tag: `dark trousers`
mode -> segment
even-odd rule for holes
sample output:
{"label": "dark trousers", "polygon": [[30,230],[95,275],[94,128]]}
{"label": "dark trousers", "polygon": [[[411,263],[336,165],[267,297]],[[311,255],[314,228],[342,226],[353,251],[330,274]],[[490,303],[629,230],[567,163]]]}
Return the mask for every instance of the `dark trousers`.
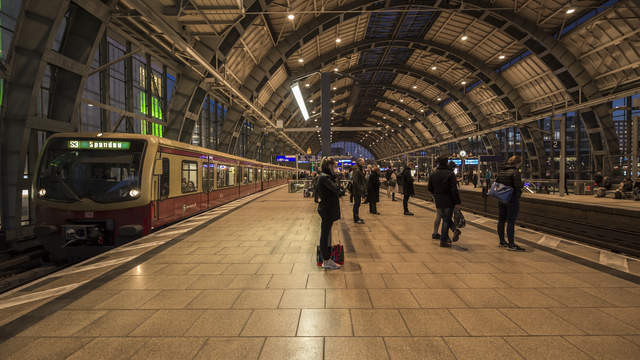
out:
{"label": "dark trousers", "polygon": [[377,213],[377,202],[370,201],[369,203],[370,213]]}
{"label": "dark trousers", "polygon": [[445,241],[449,239],[449,230],[452,226],[452,220],[453,208],[437,208],[437,214],[441,217],[442,221],[441,236],[441,241]]}
{"label": "dark trousers", "polygon": [[354,194],[353,209],[353,213],[354,221],[356,221],[361,218],[359,218],[359,208],[361,203],[362,197],[360,194]]}
{"label": "dark trousers", "polygon": [[322,254],[323,260],[327,260],[330,259],[331,235],[331,231],[332,225],[334,221],[332,220],[328,220],[322,219],[321,226],[320,247]]}
{"label": "dark trousers", "polygon": [[405,192],[403,195],[403,202],[404,212],[409,212],[408,207],[408,203],[410,196],[410,195]]}
{"label": "dark trousers", "polygon": [[497,230],[500,241],[500,243],[505,243],[505,239],[504,235],[505,229],[505,223],[506,221],[507,233],[508,241],[509,245],[515,245],[514,241],[515,223],[518,215],[519,209],[519,199],[515,199],[507,204],[499,203],[499,217],[497,226]]}

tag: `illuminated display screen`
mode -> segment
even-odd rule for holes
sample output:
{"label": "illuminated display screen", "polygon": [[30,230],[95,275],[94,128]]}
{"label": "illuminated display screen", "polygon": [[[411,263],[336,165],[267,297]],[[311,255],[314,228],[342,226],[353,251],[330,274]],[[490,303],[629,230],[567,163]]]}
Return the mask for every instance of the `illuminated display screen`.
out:
{"label": "illuminated display screen", "polygon": [[478,165],[478,159],[465,159],[465,164],[468,165]]}
{"label": "illuminated display screen", "polygon": [[276,161],[279,162],[294,162],[296,161],[296,157],[294,156],[276,156]]}
{"label": "illuminated display screen", "polygon": [[450,161],[454,162],[456,165],[460,166],[462,164],[462,160],[460,159],[451,159]]}
{"label": "illuminated display screen", "polygon": [[68,148],[73,149],[106,150],[129,150],[131,146],[131,143],[127,141],[100,140],[69,140],[67,143]]}

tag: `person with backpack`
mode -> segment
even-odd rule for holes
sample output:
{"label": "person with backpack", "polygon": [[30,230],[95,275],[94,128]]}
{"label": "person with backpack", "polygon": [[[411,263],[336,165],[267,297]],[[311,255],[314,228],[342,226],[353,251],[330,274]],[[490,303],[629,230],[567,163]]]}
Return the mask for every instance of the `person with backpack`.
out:
{"label": "person with backpack", "polygon": [[339,197],[343,195],[343,191],[337,182],[335,174],[336,170],[336,160],[330,157],[324,157],[321,162],[321,173],[318,177],[317,192],[320,200],[317,210],[321,218],[320,250],[322,257],[322,268],[328,270],[340,269],[340,265],[332,260],[330,251],[331,245],[330,237],[333,223],[341,218],[340,210]]}
{"label": "person with backpack", "polygon": [[363,172],[364,159],[358,158],[355,165],[353,167],[352,173],[351,192],[353,196],[354,200],[353,205],[353,212],[354,222],[360,224],[364,224],[364,220],[359,217],[359,208],[361,204],[362,198],[365,194],[366,187],[365,176]]}
{"label": "person with backpack", "polygon": [[[438,215],[442,218],[442,227],[440,237],[440,247],[451,247],[451,244],[448,233],[452,223],[452,217],[455,207],[461,203],[457,186],[457,179],[453,172],[450,170],[447,156],[440,156],[437,160],[438,166],[437,170],[429,177],[428,189],[433,195]],[[453,240],[457,241],[460,234],[458,228]]]}
{"label": "person with backpack", "polygon": [[410,196],[415,195],[414,182],[413,177],[410,170],[414,168],[413,162],[409,162],[405,167],[402,172],[401,177],[401,183],[403,191],[403,201],[404,215],[413,216],[414,214],[408,210],[408,203]]}
{"label": "person with backpack", "polygon": [[[507,202],[499,201],[499,216],[497,226],[497,231],[499,239],[499,247],[505,247],[511,251],[525,251],[525,249],[515,244],[515,225],[519,211],[520,199],[522,192],[522,181],[519,169],[522,164],[522,159],[518,156],[512,156],[507,162],[505,166],[500,170],[496,178],[496,183],[505,185],[513,189],[510,199]],[[505,239],[505,222],[506,227],[508,242]]]}
{"label": "person with backpack", "polygon": [[392,169],[391,171],[390,169],[390,174],[388,182],[388,189],[387,194],[391,196],[392,201],[396,201],[395,196],[395,195],[398,191],[397,178],[396,169]]}

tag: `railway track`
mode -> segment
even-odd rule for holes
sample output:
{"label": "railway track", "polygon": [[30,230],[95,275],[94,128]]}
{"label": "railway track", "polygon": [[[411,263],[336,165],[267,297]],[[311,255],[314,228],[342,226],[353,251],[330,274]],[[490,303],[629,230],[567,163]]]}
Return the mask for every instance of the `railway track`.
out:
{"label": "railway track", "polygon": [[[518,220],[519,225],[553,235],[581,242],[607,250],[635,257],[640,257],[640,211],[634,211],[626,209],[611,208],[528,197],[521,198]],[[498,219],[498,203],[496,199],[484,196],[481,192],[477,191],[460,190],[462,208],[467,211],[491,218]],[[433,200],[428,192],[426,185],[415,185],[416,197],[428,201]]]}

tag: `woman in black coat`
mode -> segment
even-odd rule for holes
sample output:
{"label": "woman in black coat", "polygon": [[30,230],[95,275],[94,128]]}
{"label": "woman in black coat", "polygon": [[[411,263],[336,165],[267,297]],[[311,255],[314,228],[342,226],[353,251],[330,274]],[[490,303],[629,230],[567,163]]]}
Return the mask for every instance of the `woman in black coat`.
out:
{"label": "woman in black coat", "polygon": [[341,266],[334,262],[330,257],[330,249],[331,245],[330,240],[332,224],[341,217],[340,210],[339,198],[344,193],[337,183],[335,175],[336,161],[330,157],[324,157],[321,163],[321,172],[318,178],[317,191],[320,202],[317,210],[322,219],[321,224],[320,247],[323,260],[322,268],[330,270],[339,269]]}
{"label": "woman in black coat", "polygon": [[370,207],[370,213],[379,215],[380,214],[377,210],[377,202],[379,202],[380,176],[380,171],[378,166],[374,166],[368,179],[367,184],[367,194]]}

